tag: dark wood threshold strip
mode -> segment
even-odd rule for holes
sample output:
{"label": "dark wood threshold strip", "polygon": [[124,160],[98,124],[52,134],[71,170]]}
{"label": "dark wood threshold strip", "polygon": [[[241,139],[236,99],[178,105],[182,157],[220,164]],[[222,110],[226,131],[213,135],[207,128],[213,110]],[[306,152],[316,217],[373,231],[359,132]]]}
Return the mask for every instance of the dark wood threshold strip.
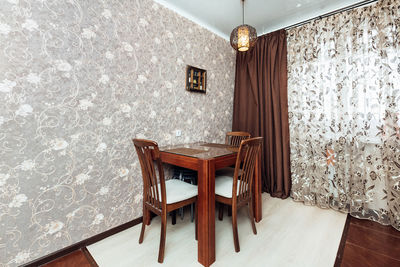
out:
{"label": "dark wood threshold strip", "polygon": [[[76,243],[54,252],[50,254],[37,259],[22,265],[19,267],[37,267],[55,260],[56,259],[62,257],[71,253],[77,250],[83,249],[90,245],[115,234],[125,230],[138,224],[142,222],[142,216],[133,220],[118,226],[96,235]],[[89,255],[91,254],[87,251]]]}
{"label": "dark wood threshold strip", "polygon": [[88,261],[92,267],[99,267],[95,260],[94,259],[91,254],[88,250],[87,247],[83,247],[85,248],[82,248],[82,251],[85,255]]}
{"label": "dark wood threshold strip", "polygon": [[342,262],[344,251],[345,246],[348,232],[350,224],[351,216],[348,214],[346,218],[346,220],[342,235],[338,250],[336,259],[334,265],[334,267],[340,267]]}

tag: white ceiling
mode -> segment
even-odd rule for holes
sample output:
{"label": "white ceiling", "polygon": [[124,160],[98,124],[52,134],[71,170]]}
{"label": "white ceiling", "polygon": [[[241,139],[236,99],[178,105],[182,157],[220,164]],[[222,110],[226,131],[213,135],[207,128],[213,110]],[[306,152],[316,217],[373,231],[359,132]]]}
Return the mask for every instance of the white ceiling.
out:
{"label": "white ceiling", "polygon": [[[258,35],[260,35],[292,25],[299,22],[325,14],[330,12],[363,1],[355,0],[245,0],[245,23],[255,27]],[[153,0],[204,27],[226,39],[229,40],[230,34],[233,29],[242,23],[242,7],[241,0]]]}

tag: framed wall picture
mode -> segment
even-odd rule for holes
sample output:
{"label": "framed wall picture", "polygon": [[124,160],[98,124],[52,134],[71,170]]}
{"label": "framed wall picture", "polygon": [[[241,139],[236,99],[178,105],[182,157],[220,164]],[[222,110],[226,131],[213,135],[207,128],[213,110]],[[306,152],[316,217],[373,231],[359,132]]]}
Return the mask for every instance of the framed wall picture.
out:
{"label": "framed wall picture", "polygon": [[206,93],[207,79],[207,72],[206,70],[195,67],[188,65],[186,69],[186,90],[191,91],[197,92]]}

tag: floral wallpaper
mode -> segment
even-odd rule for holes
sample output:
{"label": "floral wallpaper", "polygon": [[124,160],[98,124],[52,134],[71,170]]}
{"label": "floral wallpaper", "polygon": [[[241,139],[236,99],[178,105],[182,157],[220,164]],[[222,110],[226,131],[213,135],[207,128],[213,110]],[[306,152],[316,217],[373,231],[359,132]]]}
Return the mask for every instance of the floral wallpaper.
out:
{"label": "floral wallpaper", "polygon": [[355,217],[368,219],[400,229],[400,18],[400,1],[383,0],[371,6],[356,9],[325,18],[288,31],[288,73],[289,117],[291,144],[292,197],[307,204],[348,212]]}
{"label": "floral wallpaper", "polygon": [[[86,0],[1,0],[0,5],[0,238],[0,266],[16,266],[30,261],[141,216],[142,186],[140,168],[131,139],[135,137],[152,139],[163,145],[204,140],[223,142],[225,133],[231,129],[235,54],[227,41],[150,0],[114,0],[110,1]],[[208,70],[207,95],[185,91],[185,72],[187,64]],[[182,130],[182,137],[175,137],[175,130]]]}

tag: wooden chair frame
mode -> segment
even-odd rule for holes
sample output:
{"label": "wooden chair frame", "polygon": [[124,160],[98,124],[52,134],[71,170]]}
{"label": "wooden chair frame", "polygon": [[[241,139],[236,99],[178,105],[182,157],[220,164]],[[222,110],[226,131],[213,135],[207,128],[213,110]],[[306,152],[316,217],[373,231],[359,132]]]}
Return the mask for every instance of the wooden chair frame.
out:
{"label": "wooden chair frame", "polygon": [[[237,147],[239,147],[241,143],[242,140],[245,140],[250,138],[251,137],[250,133],[246,132],[238,131],[232,131],[234,132],[230,132],[226,133],[225,144],[231,145]],[[219,206],[218,218],[221,222],[223,219],[224,207],[225,205],[221,203],[220,202],[218,206]],[[228,216],[231,216],[231,209],[228,209]]]}
{"label": "wooden chair frame", "polygon": [[[254,234],[257,234],[255,223],[252,198],[254,175],[257,157],[260,154],[263,137],[257,137],[244,140],[241,141],[235,167],[232,190],[232,198],[228,198],[218,195],[215,196],[216,202],[231,206],[232,214],[232,223],[234,242],[236,252],[240,251],[237,226],[237,209],[248,204],[249,212],[249,217],[251,221],[252,229]],[[240,181],[239,178],[239,170],[240,172]]]}
{"label": "wooden chair frame", "polygon": [[[160,152],[157,143],[151,140],[137,139],[132,139],[138,156],[142,171],[143,185],[143,221],[139,241],[140,245],[143,241],[146,224],[149,220],[150,212],[155,214],[161,216],[161,230],[158,262],[162,263],[164,258],[165,244],[166,237],[167,215],[170,212],[190,204],[195,203],[195,237],[197,241],[197,196],[178,202],[170,204],[167,204],[165,179],[164,172],[160,156]],[[157,166],[158,174],[158,178],[157,175],[156,168]]]}
{"label": "wooden chair frame", "polygon": [[251,137],[250,133],[246,132],[236,131],[234,132],[230,132],[226,133],[225,144],[229,144],[230,145],[239,147],[241,143],[241,141],[247,139]]}

